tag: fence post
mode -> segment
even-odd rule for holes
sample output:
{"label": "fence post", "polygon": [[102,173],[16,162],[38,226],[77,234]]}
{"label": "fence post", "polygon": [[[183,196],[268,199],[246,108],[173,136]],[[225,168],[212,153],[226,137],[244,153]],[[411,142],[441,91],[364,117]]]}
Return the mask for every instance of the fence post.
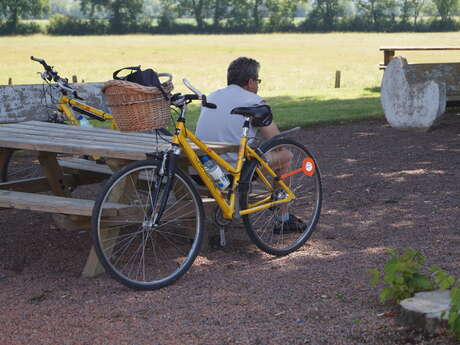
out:
{"label": "fence post", "polygon": [[12,85],[13,83],[12,84],[12,79],[11,76],[8,80],[8,85]]}
{"label": "fence post", "polygon": [[335,88],[340,88],[341,78],[341,71],[336,71],[335,76]]}

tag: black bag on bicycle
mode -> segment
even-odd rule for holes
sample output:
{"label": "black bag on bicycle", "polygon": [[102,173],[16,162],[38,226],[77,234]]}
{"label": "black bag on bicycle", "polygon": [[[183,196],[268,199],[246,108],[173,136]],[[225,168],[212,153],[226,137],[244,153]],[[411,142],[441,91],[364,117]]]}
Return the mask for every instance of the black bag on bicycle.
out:
{"label": "black bag on bicycle", "polygon": [[[157,87],[162,93],[166,100],[169,100],[168,96],[163,87],[160,81],[158,74],[152,69],[141,70],[140,66],[135,67],[126,67],[118,70],[113,73],[113,80],[122,80],[131,82],[139,84],[143,86],[152,87]],[[131,71],[128,75],[124,76],[118,76],[119,73],[124,70],[129,70]]]}

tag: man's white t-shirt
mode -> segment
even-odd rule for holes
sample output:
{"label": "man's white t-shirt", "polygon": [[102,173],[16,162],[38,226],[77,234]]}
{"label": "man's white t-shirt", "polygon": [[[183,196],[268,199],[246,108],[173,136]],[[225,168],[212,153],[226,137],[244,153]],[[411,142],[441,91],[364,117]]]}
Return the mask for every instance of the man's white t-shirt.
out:
{"label": "man's white t-shirt", "polygon": [[[237,107],[243,107],[257,105],[263,103],[264,99],[254,93],[248,91],[237,85],[233,84],[221,89],[220,89],[208,95],[207,101],[217,105],[217,109],[211,109],[203,106],[197,123],[196,132],[197,137],[204,141],[210,141],[225,142],[239,144],[243,131],[243,125],[245,120],[243,116],[234,114],[230,114],[231,110]],[[248,132],[248,138],[254,138],[257,132],[251,125]]]}

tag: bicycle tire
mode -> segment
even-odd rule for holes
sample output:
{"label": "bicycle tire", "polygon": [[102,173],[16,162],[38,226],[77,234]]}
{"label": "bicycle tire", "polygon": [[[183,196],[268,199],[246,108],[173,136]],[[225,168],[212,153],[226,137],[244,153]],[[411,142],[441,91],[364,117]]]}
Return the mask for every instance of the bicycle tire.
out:
{"label": "bicycle tire", "polygon": [[[268,141],[259,148],[264,156],[269,152],[273,152],[282,148],[291,152],[292,156],[290,163],[289,171],[294,171],[301,167],[306,158],[312,159],[315,169],[312,176],[308,176],[302,172],[290,176],[285,182],[296,195],[296,198],[285,206],[277,206],[242,216],[243,222],[249,237],[259,249],[272,255],[281,256],[289,254],[303,246],[313,232],[320,217],[322,198],[321,179],[319,169],[315,159],[304,146],[293,140],[285,138]],[[255,177],[257,173],[256,168],[262,169],[257,160],[253,159],[245,163],[242,173],[242,181],[248,182],[248,188],[242,188],[240,192],[240,206],[241,210],[247,209],[251,201],[261,200],[262,198],[269,197],[273,200],[280,191],[280,189],[272,191],[262,187],[261,180]],[[280,222],[280,214],[287,211],[292,215],[302,220],[303,224],[299,231],[287,233],[283,231],[283,227],[276,229],[275,222]],[[271,178],[270,184],[276,185],[275,179]],[[298,196],[301,191],[302,197]],[[264,176],[269,176],[267,172]]]}
{"label": "bicycle tire", "polygon": [[30,153],[26,151],[20,150],[16,150],[14,151],[10,151],[2,167],[0,167],[0,182],[6,182],[15,180],[32,178],[42,176],[40,165],[38,159],[34,153]]}
{"label": "bicycle tire", "polygon": [[[157,172],[161,165],[161,161],[152,159],[131,163],[113,175],[97,198],[92,215],[92,236],[97,255],[105,270],[115,279],[126,286],[140,290],[154,290],[171,284],[188,271],[195,259],[203,242],[204,211],[201,199],[188,176],[179,169],[174,172],[172,187],[169,192],[168,203],[158,226],[153,228],[148,222],[153,216],[147,216],[149,203],[151,204],[153,187],[158,180]],[[123,205],[116,216],[110,216],[113,201]],[[160,185],[160,193],[164,193],[165,185]]]}

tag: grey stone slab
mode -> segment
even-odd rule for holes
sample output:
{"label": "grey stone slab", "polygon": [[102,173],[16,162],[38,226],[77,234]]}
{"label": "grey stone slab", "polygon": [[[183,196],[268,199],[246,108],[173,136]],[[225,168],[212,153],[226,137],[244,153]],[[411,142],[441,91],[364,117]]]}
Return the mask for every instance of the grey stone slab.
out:
{"label": "grey stone slab", "polygon": [[[0,123],[22,122],[32,120],[45,121],[51,113],[55,110],[55,106],[52,101],[57,102],[60,96],[56,89],[50,88],[46,85],[36,84],[30,85],[14,85],[0,86]],[[108,110],[101,89],[103,83],[81,83],[79,84],[71,84],[72,87],[76,89],[79,95],[84,99],[82,102],[107,112]],[[45,98],[45,90],[47,95]]]}

